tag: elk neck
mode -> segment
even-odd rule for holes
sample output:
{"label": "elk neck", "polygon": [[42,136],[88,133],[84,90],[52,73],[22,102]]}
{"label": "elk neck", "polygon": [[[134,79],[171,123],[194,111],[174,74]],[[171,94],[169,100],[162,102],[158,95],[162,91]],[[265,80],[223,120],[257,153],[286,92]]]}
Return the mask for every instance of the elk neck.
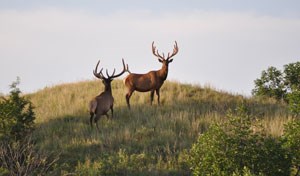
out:
{"label": "elk neck", "polygon": [[167,64],[163,64],[162,67],[158,72],[159,77],[162,78],[163,81],[167,79],[168,71],[168,65]]}
{"label": "elk neck", "polygon": [[112,91],[110,83],[109,85],[105,85],[105,87],[104,92],[108,92],[108,93],[112,94]]}

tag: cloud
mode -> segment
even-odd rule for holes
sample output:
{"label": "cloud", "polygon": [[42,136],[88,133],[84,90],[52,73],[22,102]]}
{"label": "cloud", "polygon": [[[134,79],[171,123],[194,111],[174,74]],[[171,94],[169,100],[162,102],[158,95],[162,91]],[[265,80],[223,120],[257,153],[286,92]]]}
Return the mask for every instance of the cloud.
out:
{"label": "cloud", "polygon": [[1,62],[0,71],[1,77],[0,92],[8,92],[8,86],[17,76],[21,77],[22,87],[27,93],[54,84],[93,78],[92,71],[97,60],[101,59],[102,66],[111,70],[121,68],[121,58],[125,58],[132,71],[141,73],[160,68],[160,64],[154,58],[151,53],[151,44],[153,40],[159,50],[166,52],[171,51],[175,40],[177,39],[180,50],[170,67],[169,79],[192,83],[209,84],[224,90],[249,94],[253,84],[253,80],[257,78],[262,70],[272,65],[279,67],[285,64],[296,61],[299,57],[300,25],[300,19],[279,18],[268,16],[262,16],[251,13],[210,12],[197,10],[180,12],[169,12],[157,14],[150,10],[120,11],[109,14],[98,14],[81,11],[48,8],[22,11],[4,10],[0,11],[0,21],[1,25],[0,32],[0,54]]}

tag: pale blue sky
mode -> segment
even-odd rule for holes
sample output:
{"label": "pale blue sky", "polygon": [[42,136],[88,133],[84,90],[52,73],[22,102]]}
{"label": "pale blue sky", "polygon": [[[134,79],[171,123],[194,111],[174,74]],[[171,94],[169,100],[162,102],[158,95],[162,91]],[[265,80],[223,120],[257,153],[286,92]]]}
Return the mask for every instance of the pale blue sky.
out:
{"label": "pale blue sky", "polygon": [[153,56],[151,52],[151,44],[154,40],[158,49],[167,53],[171,50],[176,39],[180,50],[170,67],[168,79],[188,83],[203,85],[209,85],[217,89],[250,96],[251,90],[254,86],[253,80],[259,77],[261,72],[269,66],[275,66],[281,69],[284,64],[298,61],[300,57],[300,1],[282,0],[191,0],[184,1],[158,0],[129,0],[125,1],[103,0],[76,1],[72,0],[49,1],[27,0],[0,0],[0,93],[8,93],[11,82],[15,80],[18,75],[21,79],[20,89],[26,92],[34,92],[47,86],[51,86],[62,83],[94,79],[92,71],[98,59],[101,59],[102,66],[110,70],[122,68],[121,61],[122,57],[129,64],[131,72],[142,73],[158,69],[162,66]]}

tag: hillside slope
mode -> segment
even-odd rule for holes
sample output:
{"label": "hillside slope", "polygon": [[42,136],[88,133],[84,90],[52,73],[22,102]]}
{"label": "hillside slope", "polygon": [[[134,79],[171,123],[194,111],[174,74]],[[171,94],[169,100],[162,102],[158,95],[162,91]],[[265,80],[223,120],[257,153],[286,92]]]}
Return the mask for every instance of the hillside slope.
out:
{"label": "hillside slope", "polygon": [[59,163],[56,167],[58,175],[69,173],[88,175],[165,175],[182,175],[189,174],[188,168],[181,162],[185,151],[189,149],[199,135],[205,131],[212,122],[222,122],[226,116],[227,110],[236,108],[240,104],[246,105],[252,115],[262,119],[264,125],[270,134],[276,136],[282,133],[283,125],[288,119],[286,106],[270,100],[261,101],[207,88],[174,82],[166,82],[161,89],[161,106],[157,105],[156,96],[154,105],[150,106],[150,94],[135,92],[131,99],[132,110],[127,109],[125,98],[126,90],[121,80],[113,80],[112,89],[115,100],[114,111],[115,119],[107,119],[104,115],[99,124],[100,131],[91,128],[89,124],[88,101],[103,91],[103,84],[98,80],[64,84],[44,89],[28,96],[35,106],[37,129],[34,134],[42,151],[48,152],[61,153]]}

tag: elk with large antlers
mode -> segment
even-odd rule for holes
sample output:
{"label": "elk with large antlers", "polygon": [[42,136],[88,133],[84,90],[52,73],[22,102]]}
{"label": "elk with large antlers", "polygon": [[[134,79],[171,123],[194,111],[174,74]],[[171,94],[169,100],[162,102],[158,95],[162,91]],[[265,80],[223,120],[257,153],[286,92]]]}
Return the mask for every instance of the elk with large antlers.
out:
{"label": "elk with large antlers", "polygon": [[[108,119],[108,111],[111,110],[112,116],[113,119],[113,109],[114,99],[112,95],[111,83],[113,79],[118,77],[122,75],[126,71],[128,71],[128,64],[126,67],[124,61],[122,58],[123,67],[123,71],[116,75],[115,74],[115,68],[114,70],[112,74],[113,75],[109,75],[107,69],[106,72],[107,77],[104,76],[102,72],[103,68],[101,68],[99,72],[97,72],[98,66],[100,62],[100,59],[98,62],[94,71],[93,72],[94,76],[102,80],[102,82],[104,85],[104,91],[90,101],[89,105],[90,113],[90,123],[91,127],[93,127],[92,123],[93,119],[94,118],[94,123],[96,123],[96,126],[99,131],[97,120],[98,121],[102,115],[106,115]],[[95,118],[94,115],[96,115]]]}
{"label": "elk with large antlers", "polygon": [[139,74],[131,73],[125,78],[124,82],[126,87],[127,87],[128,91],[126,95],[126,100],[128,108],[130,109],[130,103],[129,101],[134,91],[144,92],[151,91],[150,97],[151,99],[151,106],[153,101],[154,96],[154,92],[156,92],[158,99],[158,104],[160,104],[160,89],[167,77],[168,73],[168,68],[169,64],[174,60],[170,59],[177,54],[179,49],[177,45],[177,44],[176,40],[172,54],[168,53],[167,57],[166,58],[163,52],[161,56],[158,51],[154,45],[154,42],[152,42],[152,51],[153,55],[157,57],[158,61],[162,63],[162,67],[160,70],[152,71],[149,72],[145,74]]}

